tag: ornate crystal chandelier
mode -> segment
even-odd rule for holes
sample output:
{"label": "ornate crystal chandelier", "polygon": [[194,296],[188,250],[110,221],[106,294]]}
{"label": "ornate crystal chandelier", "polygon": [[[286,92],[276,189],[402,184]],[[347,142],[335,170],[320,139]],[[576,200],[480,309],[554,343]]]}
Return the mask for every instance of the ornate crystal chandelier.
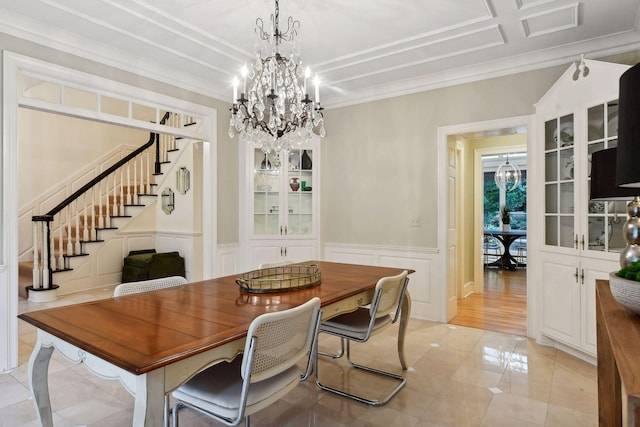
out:
{"label": "ornate crystal chandelier", "polygon": [[[286,31],[281,32],[279,28],[279,1],[275,0],[275,13],[271,15],[272,27],[271,33],[264,30],[264,21],[259,17],[256,21],[256,32],[266,47],[258,50],[254,60],[249,67],[245,65],[242,69],[242,83],[240,97],[237,96],[240,83],[235,76],[233,86],[233,103],[228,136],[233,137],[237,131],[240,140],[255,145],[267,153],[273,151],[279,153],[288,151],[295,146],[311,140],[316,132],[323,138],[325,134],[323,115],[319,95],[319,80],[317,75],[314,80],[315,92],[315,99],[309,99],[308,86],[310,74],[309,68],[303,70],[302,63],[294,41],[301,23],[289,16]],[[287,42],[293,46],[288,55],[284,55],[280,50],[282,42]]]}

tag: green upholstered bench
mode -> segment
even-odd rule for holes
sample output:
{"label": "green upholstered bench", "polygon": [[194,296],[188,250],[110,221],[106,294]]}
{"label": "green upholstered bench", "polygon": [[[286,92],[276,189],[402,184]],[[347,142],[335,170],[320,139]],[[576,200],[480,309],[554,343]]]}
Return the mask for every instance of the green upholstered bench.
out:
{"label": "green upholstered bench", "polygon": [[157,253],[154,248],[149,250],[131,251],[124,259],[122,274],[122,283],[132,282],[174,276],[180,276],[185,277],[185,265],[184,258],[180,256],[178,252]]}

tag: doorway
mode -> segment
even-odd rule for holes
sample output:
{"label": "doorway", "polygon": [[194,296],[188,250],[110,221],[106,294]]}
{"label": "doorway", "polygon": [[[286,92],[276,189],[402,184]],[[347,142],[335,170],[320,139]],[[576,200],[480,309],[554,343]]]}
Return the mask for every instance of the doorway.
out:
{"label": "doorway", "polygon": [[[533,290],[526,286],[527,272],[524,268],[515,272],[508,270],[497,272],[485,272],[482,255],[483,228],[483,178],[477,179],[476,175],[482,170],[481,161],[481,150],[497,152],[508,151],[527,151],[527,133],[531,126],[530,117],[518,117],[513,118],[439,128],[440,160],[444,166],[449,164],[447,145],[454,139],[463,142],[467,175],[473,175],[471,179],[467,178],[461,188],[463,199],[473,200],[473,206],[469,206],[467,220],[471,217],[469,226],[462,228],[458,234],[458,244],[466,247],[467,255],[460,258],[467,261],[462,266],[450,257],[448,251],[442,263],[447,279],[454,270],[460,278],[457,287],[459,291],[457,308],[458,320],[464,313],[466,308],[464,303],[470,303],[477,299],[485,298],[484,306],[491,300],[496,301],[498,315],[505,312],[504,303],[494,295],[504,291],[503,285],[517,283],[521,306],[515,310],[519,312],[521,326],[521,330],[506,332],[523,335],[532,330],[529,325],[531,321],[525,300],[533,301]],[[440,211],[439,216],[445,224],[449,214],[447,202],[441,194],[448,194],[444,191],[440,193],[444,211]],[[500,137],[519,136],[519,142],[497,141]],[[447,309],[446,320],[456,324],[455,316],[449,316],[451,311]],[[492,140],[473,146],[469,140]],[[443,169],[440,176],[444,184],[448,182]],[[469,282],[472,282],[472,292],[462,293],[469,288]],[[446,236],[442,236],[442,242],[446,245]],[[490,328],[478,324],[476,327]],[[485,318],[490,313],[484,313]],[[445,302],[449,296],[447,292]]]}
{"label": "doorway", "polygon": [[[107,98],[115,101],[132,103],[128,111],[137,111],[135,106],[154,106],[159,112],[166,104],[203,119],[202,131],[182,130],[178,132],[167,129],[163,131],[204,141],[203,181],[211,183],[211,188],[215,189],[216,143],[216,112],[211,108],[99,77],[72,70],[8,52],[4,52],[2,59],[3,82],[2,119],[3,136],[1,141],[5,155],[2,159],[3,176],[2,189],[5,203],[0,216],[3,232],[0,259],[6,260],[5,265],[0,265],[0,293],[0,361],[0,373],[17,367],[18,357],[18,262],[19,256],[18,239],[18,187],[16,179],[6,179],[18,176],[18,109],[24,107],[59,112],[72,117],[87,117],[96,120],[162,133],[160,125],[131,117],[115,117],[105,112],[87,111],[79,106],[72,106],[61,103],[63,90],[84,90],[92,101]],[[215,226],[217,209],[215,191],[202,191],[202,214],[207,214],[210,220],[203,222],[202,234],[211,238],[203,243],[204,277],[212,277],[215,255],[216,230]],[[42,100],[36,96],[29,98],[25,96],[25,87],[31,87],[35,84],[53,84],[59,87],[58,96],[50,100]],[[88,103],[95,111],[96,105],[106,105],[97,101]]]}

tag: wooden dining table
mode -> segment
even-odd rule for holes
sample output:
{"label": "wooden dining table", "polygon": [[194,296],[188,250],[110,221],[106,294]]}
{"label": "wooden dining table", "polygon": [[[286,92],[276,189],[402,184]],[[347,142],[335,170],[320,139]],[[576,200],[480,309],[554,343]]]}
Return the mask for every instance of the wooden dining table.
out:
{"label": "wooden dining table", "polygon": [[[360,306],[370,303],[376,283],[382,277],[400,274],[404,269],[317,261],[308,261],[303,264],[317,264],[321,274],[321,284],[311,288],[279,293],[242,293],[236,283],[239,274],[192,283],[177,287],[25,313],[17,317],[37,327],[37,340],[29,362],[29,381],[41,424],[46,427],[54,426],[47,380],[49,361],[55,348],[71,361],[84,364],[91,372],[104,378],[118,379],[135,398],[133,426],[161,426],[164,420],[164,397],[200,371],[216,363],[231,360],[242,353],[249,324],[260,314],[294,307],[314,297],[320,297],[324,320],[354,310]],[[408,368],[404,354],[404,337],[410,313],[411,300],[408,291],[403,301],[397,342],[399,359],[404,370]]]}

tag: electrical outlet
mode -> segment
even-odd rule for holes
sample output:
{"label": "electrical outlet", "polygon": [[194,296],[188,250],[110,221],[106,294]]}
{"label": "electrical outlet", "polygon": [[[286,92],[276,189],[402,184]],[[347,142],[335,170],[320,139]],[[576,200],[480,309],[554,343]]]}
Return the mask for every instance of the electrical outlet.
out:
{"label": "electrical outlet", "polygon": [[411,218],[410,223],[410,227],[421,227],[421,218],[422,217],[419,216]]}

